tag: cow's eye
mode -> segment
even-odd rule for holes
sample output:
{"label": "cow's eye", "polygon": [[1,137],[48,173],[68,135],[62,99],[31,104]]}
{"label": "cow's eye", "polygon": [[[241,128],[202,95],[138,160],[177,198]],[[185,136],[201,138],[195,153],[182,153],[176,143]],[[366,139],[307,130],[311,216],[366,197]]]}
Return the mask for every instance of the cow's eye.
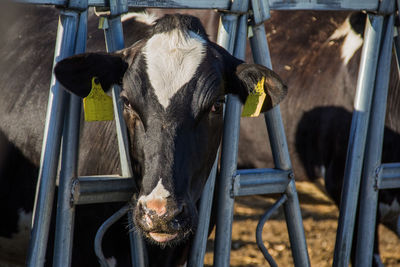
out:
{"label": "cow's eye", "polygon": [[124,108],[131,108],[131,105],[127,97],[123,96],[120,97],[122,102],[124,106]]}
{"label": "cow's eye", "polygon": [[217,114],[222,113],[223,109],[223,106],[225,102],[225,98],[221,98],[219,99],[215,102],[214,103],[212,107],[211,106],[211,111],[212,113],[216,113]]}

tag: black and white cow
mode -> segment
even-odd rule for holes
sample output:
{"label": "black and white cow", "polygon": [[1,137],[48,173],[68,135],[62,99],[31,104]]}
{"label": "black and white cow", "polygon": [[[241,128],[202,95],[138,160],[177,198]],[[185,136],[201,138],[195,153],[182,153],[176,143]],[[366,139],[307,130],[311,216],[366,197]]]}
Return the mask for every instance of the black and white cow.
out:
{"label": "black and white cow", "polygon": [[266,111],[281,101],[286,94],[286,88],[277,75],[265,67],[254,64],[246,64],[232,56],[222,48],[211,42],[199,20],[192,16],[175,14],[162,17],[154,22],[147,37],[136,42],[133,46],[113,54],[93,53],[78,55],[59,62],[55,68],[56,78],[69,90],[82,98],[90,94],[92,77],[97,77],[104,88],[108,88],[113,84],[122,84],[121,98],[124,104],[124,115],[129,134],[130,152],[136,176],[140,178],[140,192],[134,211],[136,225],[150,240],[158,244],[180,243],[193,233],[196,228],[197,214],[196,206],[216,155],[222,132],[222,110],[225,93],[237,94],[243,102],[260,80],[264,78],[269,97],[264,105]]}
{"label": "black and white cow", "polygon": [[[263,78],[267,97],[263,107],[265,111],[279,103],[286,94],[286,88],[276,74],[263,66],[245,63],[233,57],[222,48],[210,41],[199,19],[192,16],[175,14],[165,16],[155,21],[131,47],[112,54],[102,53],[89,53],[70,57],[58,63],[55,69],[56,77],[68,90],[83,98],[90,93],[92,77],[96,77],[104,89],[108,90],[112,84],[122,84],[121,100],[124,104],[124,116],[128,129],[132,162],[140,192],[137,199],[132,200],[136,228],[145,236],[149,244],[149,266],[175,266],[184,264],[190,247],[190,241],[197,224],[197,202],[216,155],[222,133],[222,112],[224,96],[229,93],[238,95],[243,102],[249,93]],[[21,91],[32,89],[25,86],[14,93],[8,85],[2,85],[4,104],[9,103],[11,110],[3,110],[2,129],[4,133],[4,143],[17,155],[20,150],[35,154],[33,160],[22,151],[23,161],[14,163],[20,165],[13,167],[7,165],[3,168],[7,174],[1,177],[8,183],[25,179],[32,179],[26,184],[30,186],[28,203],[33,203],[34,179],[40,150],[32,144],[29,135],[33,131],[41,131],[37,121],[33,120],[35,113],[31,111],[29,123],[18,123],[14,115],[23,119],[25,106],[18,106],[19,100],[44,101],[47,88],[38,88],[31,94]],[[92,142],[83,141],[90,146],[83,150],[84,163],[93,165],[85,173],[98,169],[115,171],[115,162],[119,159],[111,150],[108,140],[112,133],[108,127],[101,129],[87,125],[86,134]],[[90,242],[93,238],[85,238],[97,227],[91,222],[103,220],[109,209],[85,207],[80,208],[77,212],[74,266],[93,266],[93,258],[84,254],[91,248]],[[115,240],[107,256],[111,261],[123,266],[128,264],[127,244],[117,244],[120,240],[116,229],[110,238]],[[44,65],[28,65],[34,70],[22,72],[20,81],[24,82],[27,78],[34,79]],[[13,150],[14,135],[25,139],[26,145],[19,143]],[[15,168],[30,172],[14,178]],[[8,61],[11,53],[5,49],[3,57]],[[24,164],[31,161],[35,163],[31,169],[27,169]],[[5,202],[14,204],[7,192]],[[23,211],[30,211],[29,205],[20,210],[19,219]],[[25,199],[18,193],[13,195],[17,200]],[[4,163],[8,162],[10,155],[4,153]],[[12,32],[15,48],[19,45]],[[2,66],[6,72],[11,63]],[[32,7],[33,12],[46,12]],[[19,72],[15,72],[13,78],[18,79]],[[39,108],[35,104],[28,107],[34,109]],[[14,185],[15,190],[25,191]],[[40,109],[46,107],[40,102]],[[16,215],[14,225],[19,220]],[[16,65],[22,69],[27,66]]]}

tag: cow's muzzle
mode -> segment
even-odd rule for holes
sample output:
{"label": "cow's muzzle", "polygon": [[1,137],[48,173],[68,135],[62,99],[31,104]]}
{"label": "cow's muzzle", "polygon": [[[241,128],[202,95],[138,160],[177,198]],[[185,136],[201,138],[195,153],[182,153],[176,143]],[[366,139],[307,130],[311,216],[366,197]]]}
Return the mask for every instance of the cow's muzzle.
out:
{"label": "cow's muzzle", "polygon": [[136,226],[140,228],[145,236],[153,242],[164,245],[169,244],[178,243],[186,238],[191,232],[192,225],[191,221],[191,213],[185,203],[178,203],[169,199],[155,199],[150,201],[139,201],[136,208],[135,217]]}

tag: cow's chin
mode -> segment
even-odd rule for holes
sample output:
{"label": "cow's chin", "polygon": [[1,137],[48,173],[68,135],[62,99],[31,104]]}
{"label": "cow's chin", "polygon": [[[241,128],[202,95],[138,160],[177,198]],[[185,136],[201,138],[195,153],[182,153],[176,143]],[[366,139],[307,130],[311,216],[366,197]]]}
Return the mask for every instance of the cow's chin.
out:
{"label": "cow's chin", "polygon": [[172,233],[160,232],[152,231],[148,232],[144,232],[144,235],[150,243],[163,247],[169,246],[172,247],[176,246],[184,242],[190,236],[192,231],[187,230],[187,231]]}

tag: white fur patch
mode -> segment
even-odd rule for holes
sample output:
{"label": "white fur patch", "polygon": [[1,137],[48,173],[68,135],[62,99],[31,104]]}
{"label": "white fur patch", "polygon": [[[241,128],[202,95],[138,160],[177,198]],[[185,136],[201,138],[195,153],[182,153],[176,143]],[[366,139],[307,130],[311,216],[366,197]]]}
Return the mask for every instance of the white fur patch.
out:
{"label": "white fur patch", "polygon": [[363,42],[363,40],[360,35],[355,32],[351,27],[349,20],[349,18],[347,18],[343,24],[330,36],[329,41],[336,40],[343,38],[344,38],[343,43],[341,49],[341,57],[345,65],[347,65],[350,60],[354,55],[358,49],[362,46]]}
{"label": "white fur patch", "polygon": [[139,22],[149,25],[153,25],[154,23],[158,18],[158,17],[153,14],[147,13],[148,12],[145,12],[141,13],[130,13],[124,14],[121,18],[122,23],[131,19],[135,19],[138,23]]}
{"label": "white fur patch", "polygon": [[140,202],[144,202],[144,203],[150,200],[161,199],[165,199],[170,196],[170,192],[167,190],[165,188],[162,183],[162,179],[160,179],[156,186],[152,191],[151,193],[145,196],[141,196],[138,201]]}
{"label": "white fur patch", "polygon": [[205,45],[206,41],[201,37],[193,32],[186,33],[176,29],[166,33],[156,34],[148,40],[146,45],[143,51],[145,55],[147,64],[147,72],[148,76],[159,102],[164,108],[168,107],[170,100],[184,84],[190,81],[205,56]]}
{"label": "white fur patch", "polygon": [[109,257],[111,258],[107,258],[106,260],[108,264],[109,267],[116,267],[117,265],[117,261],[115,257]]}

